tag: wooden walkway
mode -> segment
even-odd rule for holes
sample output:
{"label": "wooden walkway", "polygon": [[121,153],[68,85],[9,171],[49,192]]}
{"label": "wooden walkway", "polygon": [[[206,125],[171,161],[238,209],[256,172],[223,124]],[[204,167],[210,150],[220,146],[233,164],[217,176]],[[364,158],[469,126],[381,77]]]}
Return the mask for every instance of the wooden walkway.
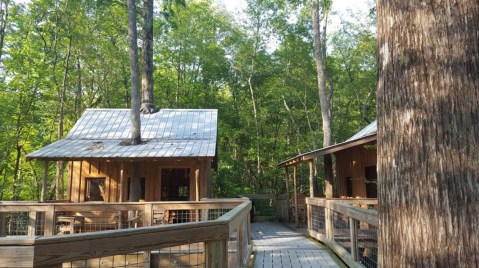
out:
{"label": "wooden walkway", "polygon": [[264,222],[260,223],[252,223],[251,228],[251,234],[253,241],[254,249],[256,256],[254,267],[259,268],[288,267],[292,268],[301,267],[321,268],[328,267],[340,267],[329,254],[324,247],[307,239],[304,235],[289,228],[281,223],[273,222]]}

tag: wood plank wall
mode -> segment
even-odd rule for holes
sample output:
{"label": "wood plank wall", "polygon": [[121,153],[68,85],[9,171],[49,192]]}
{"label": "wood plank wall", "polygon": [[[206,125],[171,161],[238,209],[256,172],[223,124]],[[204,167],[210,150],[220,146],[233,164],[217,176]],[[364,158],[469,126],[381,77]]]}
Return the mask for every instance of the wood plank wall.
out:
{"label": "wood plank wall", "polygon": [[336,176],[338,183],[338,196],[347,196],[347,178],[351,176],[352,182],[352,187],[353,197],[366,197],[365,171],[365,167],[377,165],[377,150],[375,146],[370,146],[376,144],[376,142],[365,144],[369,146],[361,145],[357,146],[341,151],[335,153],[336,159]]}
{"label": "wood plank wall", "polygon": [[[161,169],[168,168],[190,168],[190,201],[196,200],[195,177],[195,172],[196,168],[200,168],[200,198],[211,197],[211,158],[199,158],[197,159],[160,160],[156,161],[144,161],[140,162],[141,177],[145,177],[145,201],[161,201]],[[68,194],[70,202],[85,202],[86,178],[105,178],[105,202],[118,202],[120,195],[119,188],[122,163],[117,161],[113,162],[94,160],[88,161],[71,161],[69,164],[69,185]],[[127,194],[127,184],[130,174],[131,162],[123,162],[124,170],[124,178],[123,195],[126,202]]]}

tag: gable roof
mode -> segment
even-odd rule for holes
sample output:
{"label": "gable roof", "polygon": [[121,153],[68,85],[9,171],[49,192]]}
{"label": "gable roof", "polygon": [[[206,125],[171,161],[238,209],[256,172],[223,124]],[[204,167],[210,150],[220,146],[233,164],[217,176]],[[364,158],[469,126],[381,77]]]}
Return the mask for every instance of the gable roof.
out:
{"label": "gable roof", "polygon": [[216,157],[217,130],[217,109],[163,109],[153,114],[141,114],[141,126],[142,144],[126,146],[119,143],[131,139],[130,128],[130,109],[87,109],[64,139],[55,142],[27,155],[27,160],[35,159],[52,160],[76,160],[88,158],[113,159],[154,158],[201,157]]}
{"label": "gable roof", "polygon": [[318,157],[322,155],[334,153],[342,150],[377,140],[377,121],[375,120],[367,126],[361,130],[345,141],[341,143],[315,150],[302,154],[296,156],[280,163],[276,166],[281,167],[286,167],[301,162],[310,160]]}

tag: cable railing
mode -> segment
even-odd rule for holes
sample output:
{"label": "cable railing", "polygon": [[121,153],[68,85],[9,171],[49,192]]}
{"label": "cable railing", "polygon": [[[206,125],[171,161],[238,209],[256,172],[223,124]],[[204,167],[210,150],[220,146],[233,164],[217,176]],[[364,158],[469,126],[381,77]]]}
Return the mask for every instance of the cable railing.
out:
{"label": "cable railing", "polygon": [[377,267],[377,229],[379,225],[378,212],[373,208],[377,207],[377,199],[336,199],[314,198],[306,198],[308,214],[308,231],[311,236],[326,244],[350,267],[365,267],[370,268]]}
{"label": "cable railing", "polygon": [[95,203],[67,204],[53,204],[0,202],[0,225],[2,233],[0,240],[0,267],[159,267],[243,267],[247,266],[252,247],[249,232],[251,202],[247,199],[225,199],[217,200],[210,199],[196,202]]}

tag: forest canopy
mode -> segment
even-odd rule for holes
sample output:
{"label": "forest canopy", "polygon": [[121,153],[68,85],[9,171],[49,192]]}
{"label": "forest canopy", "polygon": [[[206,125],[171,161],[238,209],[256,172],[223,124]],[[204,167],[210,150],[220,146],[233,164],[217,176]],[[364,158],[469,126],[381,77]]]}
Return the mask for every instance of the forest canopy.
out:
{"label": "forest canopy", "polygon": [[[313,40],[311,30],[311,1],[276,1],[248,0],[243,16],[232,15],[215,2],[207,0],[187,0],[184,5],[173,1],[165,1],[155,6],[153,46],[155,107],[159,109],[168,108],[213,108],[219,110],[218,170],[213,173],[213,191],[215,197],[230,197],[242,193],[284,193],[284,172],[276,167],[277,162],[322,147],[322,124],[314,59]],[[130,108],[130,83],[128,49],[126,1],[112,0],[34,0],[26,2],[0,0],[0,200],[38,200],[41,186],[43,165],[39,162],[25,160],[25,155],[65,136],[86,108]],[[352,12],[332,28],[326,16],[322,16],[323,31],[327,29],[325,61],[326,84],[330,98],[333,142],[342,142],[376,118],[376,54],[375,13],[371,4],[371,13],[365,14]],[[55,195],[55,175],[57,163],[50,163],[48,189],[50,198]],[[299,188],[303,193],[309,190],[308,176],[300,176]],[[322,177],[321,163],[315,163],[319,185]],[[137,23],[140,33],[143,22],[139,12]],[[137,10],[141,10],[141,1],[137,1]]]}

